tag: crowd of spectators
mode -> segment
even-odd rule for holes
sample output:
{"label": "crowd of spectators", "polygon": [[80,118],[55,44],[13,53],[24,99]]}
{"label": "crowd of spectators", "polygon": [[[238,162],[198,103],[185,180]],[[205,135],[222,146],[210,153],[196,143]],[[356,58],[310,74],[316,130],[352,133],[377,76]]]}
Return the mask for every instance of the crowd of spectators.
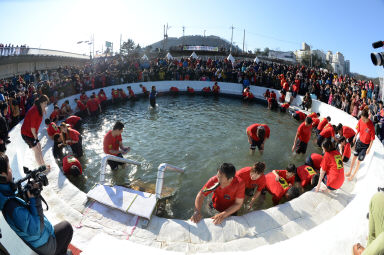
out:
{"label": "crowd of spectators", "polygon": [[372,118],[378,116],[380,122],[379,91],[379,84],[375,84],[370,80],[357,80],[351,76],[332,73],[322,69],[303,66],[261,62],[257,63],[252,61],[238,60],[233,63],[227,59],[221,60],[204,60],[185,58],[168,60],[159,58],[148,60],[136,59],[122,56],[95,59],[80,68],[72,66],[61,67],[55,70],[38,71],[15,76],[7,79],[0,80],[0,100],[7,100],[9,107],[7,118],[11,127],[19,122],[33,103],[35,98],[40,94],[46,94],[54,104],[59,99],[70,95],[97,88],[126,83],[168,80],[189,80],[212,81],[240,83],[245,88],[251,85],[261,86],[301,95],[309,93],[312,99],[317,99],[347,112],[358,119],[361,110],[368,106]]}
{"label": "crowd of spectators", "polygon": [[22,45],[18,46],[20,45],[13,46],[15,45],[7,44],[0,43],[0,57],[5,56],[11,56],[24,55],[28,53],[29,48],[26,44]]}

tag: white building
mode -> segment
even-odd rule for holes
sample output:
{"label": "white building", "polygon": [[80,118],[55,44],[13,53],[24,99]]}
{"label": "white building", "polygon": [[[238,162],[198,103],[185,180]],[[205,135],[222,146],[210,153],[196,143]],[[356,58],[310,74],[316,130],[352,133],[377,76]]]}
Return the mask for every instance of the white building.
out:
{"label": "white building", "polygon": [[295,54],[291,51],[284,52],[282,51],[278,51],[270,50],[268,56],[268,58],[273,59],[278,59],[294,63],[296,63],[296,59]]}
{"label": "white building", "polygon": [[322,63],[325,63],[326,59],[326,55],[323,51],[319,50],[312,50],[312,54],[318,56],[316,57],[320,58]]}

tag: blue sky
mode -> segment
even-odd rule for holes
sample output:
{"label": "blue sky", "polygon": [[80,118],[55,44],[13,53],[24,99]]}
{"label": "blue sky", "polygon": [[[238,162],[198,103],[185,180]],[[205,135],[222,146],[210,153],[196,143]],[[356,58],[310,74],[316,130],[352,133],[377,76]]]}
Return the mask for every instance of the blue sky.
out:
{"label": "blue sky", "polygon": [[5,43],[21,44],[25,43],[31,47],[37,47],[84,53],[89,51],[88,45],[76,45],[76,41],[87,40],[94,34],[95,40],[95,50],[100,50],[105,41],[113,41],[117,52],[121,33],[123,40],[130,38],[143,46],[159,41],[163,35],[163,25],[168,23],[170,27],[168,34],[171,38],[182,36],[182,26],[185,26],[185,35],[203,35],[205,29],[207,35],[217,35],[230,41],[232,24],[235,28],[233,41],[242,49],[243,30],[246,30],[245,49],[266,48],[284,50],[298,50],[304,41],[317,49],[343,52],[345,59],[351,60],[351,71],[374,77],[384,74],[382,67],[373,66],[370,59],[370,53],[376,51],[371,46],[372,42],[384,39],[384,0],[338,0],[312,1],[308,0],[232,1],[223,0],[201,1],[166,1],[136,1],[114,0],[103,1],[91,0],[0,0],[0,42]]}

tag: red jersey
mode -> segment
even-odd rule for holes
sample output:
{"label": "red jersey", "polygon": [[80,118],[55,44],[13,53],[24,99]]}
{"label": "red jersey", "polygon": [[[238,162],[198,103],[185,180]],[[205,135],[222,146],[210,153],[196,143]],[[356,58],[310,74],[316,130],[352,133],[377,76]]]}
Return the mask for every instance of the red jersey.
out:
{"label": "red jersey", "polygon": [[304,121],[307,116],[306,114],[300,111],[295,111],[296,114],[298,114],[300,120],[303,121]]}
{"label": "red jersey", "polygon": [[324,129],[322,128],[326,127],[324,126],[328,124],[328,119],[326,118],[324,118],[318,125],[317,129],[320,131]]}
{"label": "red jersey", "polygon": [[368,120],[368,123],[365,123],[361,118],[358,122],[357,127],[357,133],[361,134],[360,135],[359,140],[365,144],[368,144],[375,139],[375,131],[374,126],[371,120]]}
{"label": "red jersey", "polygon": [[142,91],[144,94],[147,93],[147,90],[145,86],[142,86]]}
{"label": "red jersey", "polygon": [[188,89],[187,87],[187,92],[192,93],[194,93],[195,92],[193,88],[189,87]]}
{"label": "red jersey", "polygon": [[89,99],[87,95],[86,94],[82,94],[81,96],[80,94],[80,100],[84,102],[87,102]]}
{"label": "red jersey", "polygon": [[211,88],[209,87],[205,87],[201,90],[204,92],[211,92]]}
{"label": "red jersey", "polygon": [[350,158],[351,154],[351,147],[350,143],[346,143],[346,144],[343,149],[343,156],[347,158]]}
{"label": "red jersey", "polygon": [[306,116],[311,118],[314,119],[312,118],[317,118],[317,114],[314,112]]}
{"label": "red jersey", "polygon": [[276,94],[273,90],[270,94],[270,98],[275,99],[276,99]]}
{"label": "red jersey", "polygon": [[93,98],[94,99],[89,100],[86,105],[90,112],[94,112],[98,110],[99,108],[99,103],[97,99]]}
{"label": "red jersey", "polygon": [[314,175],[316,175],[316,174],[315,170],[311,167],[306,165],[302,165],[297,168],[297,174],[299,177],[301,181],[301,186],[304,187],[311,183],[311,180]]}
{"label": "red jersey", "polygon": [[295,175],[294,175],[289,178],[287,176],[288,171],[286,170],[275,170],[280,177],[285,179],[288,183],[293,185],[295,181]]}
{"label": "red jersey", "polygon": [[28,111],[26,115],[23,123],[21,129],[21,134],[29,137],[34,138],[34,137],[31,131],[31,128],[34,128],[36,131],[36,136],[38,133],[38,131],[42,121],[43,116],[40,115],[38,111],[38,109],[36,105],[33,105]]}
{"label": "red jersey", "polygon": [[283,108],[288,109],[290,105],[291,104],[285,103],[280,106]]}
{"label": "red jersey", "polygon": [[249,90],[246,94],[246,97],[249,99],[253,99],[254,97],[254,96]]}
{"label": "red jersey", "polygon": [[269,125],[263,124],[259,124],[255,123],[248,127],[246,131],[247,131],[247,133],[254,141],[258,141],[260,139],[257,136],[257,129],[259,126],[263,126],[265,130],[265,138],[269,138],[270,134],[270,130],[268,126]]}
{"label": "red jersey", "polygon": [[120,91],[119,91],[121,99],[122,98],[127,98],[127,97],[126,93],[122,90]]}
{"label": "red jersey", "polygon": [[312,125],[313,127],[317,127],[319,125],[320,121],[318,118],[312,118]]}
{"label": "red jersey", "polygon": [[98,95],[99,101],[102,102],[107,100],[106,94],[103,92],[99,92]]}
{"label": "red jersey", "polygon": [[308,144],[309,141],[311,136],[312,129],[312,125],[308,125],[308,127],[304,121],[303,124],[302,122],[298,128],[298,132],[297,130],[298,135],[298,139],[303,142],[307,144]]}
{"label": "red jersey", "polygon": [[266,181],[266,186],[267,190],[273,195],[272,201],[273,199],[274,204],[278,204],[280,200],[290,188],[288,182],[284,179],[280,178],[280,180],[278,181],[276,181],[275,176],[273,173],[269,173],[265,175]]}
{"label": "red jersey", "polygon": [[59,120],[58,119],[59,115],[60,112],[58,110],[54,110],[51,114],[50,116],[50,120],[53,121]]}
{"label": "red jersey", "polygon": [[52,122],[48,125],[47,130],[47,132],[50,137],[52,137],[56,134],[60,134],[61,133],[60,130],[54,122]]}
{"label": "red jersey", "polygon": [[128,89],[129,95],[131,97],[135,97],[135,94],[133,90],[132,89]]}
{"label": "red jersey", "polygon": [[119,98],[119,91],[117,90],[113,90],[111,93],[113,99],[115,99]]}
{"label": "red jersey", "polygon": [[343,136],[347,139],[351,138],[351,137],[355,136],[356,133],[355,132],[353,129],[347,126],[343,126],[342,128],[343,132]]}
{"label": "red jersey", "polygon": [[205,197],[212,192],[213,192],[212,200],[214,208],[220,212],[224,211],[234,204],[237,198],[242,199],[244,198],[244,194],[245,190],[244,182],[239,178],[235,176],[230,184],[223,189],[220,185],[214,190],[208,191],[206,190],[210,188],[215,185],[218,181],[217,175],[209,179],[207,183],[205,184],[201,190],[201,191]]}
{"label": "red jersey", "polygon": [[218,85],[214,85],[212,88],[212,91],[215,93],[219,93],[220,91],[220,87]]}
{"label": "red jersey", "polygon": [[327,176],[327,183],[326,185],[334,189],[339,189],[342,185],[344,181],[344,169],[341,155],[340,154],[337,150],[333,150],[335,151],[326,152],[321,163],[321,168],[326,172]]}
{"label": "red jersey", "polygon": [[323,161],[323,156],[321,154],[313,153],[312,152],[311,157],[310,155],[313,164],[313,168],[319,170],[320,170],[322,159]]}
{"label": "red jersey", "polygon": [[77,103],[77,105],[80,111],[82,111],[86,110],[86,106],[84,105],[82,101],[78,100]]}
{"label": "red jersey", "polygon": [[63,159],[63,170],[64,174],[70,174],[70,168],[74,165],[75,165],[79,168],[80,172],[81,175],[82,173],[82,167],[79,161],[73,156],[65,156]]}
{"label": "red jersey", "polygon": [[68,128],[67,135],[66,139],[69,140],[73,140],[74,142],[74,143],[70,142],[69,141],[68,145],[71,145],[75,143],[79,141],[80,133],[77,131],[71,128]]}
{"label": "red jersey", "polygon": [[244,182],[245,188],[246,189],[253,189],[256,187],[257,187],[257,191],[262,191],[265,187],[265,178],[264,174],[259,177],[258,179],[254,180],[251,179],[250,174],[252,167],[244,167],[236,172],[236,176],[240,178]]}
{"label": "red jersey", "polygon": [[74,127],[81,118],[77,116],[73,115],[69,117],[65,120],[65,123],[69,124],[72,128]]}
{"label": "red jersey", "polygon": [[103,143],[103,147],[104,153],[113,155],[117,155],[119,154],[114,154],[109,151],[111,150],[119,151],[119,146],[122,139],[121,135],[116,136],[112,136],[112,130],[105,135]]}
{"label": "red jersey", "polygon": [[334,137],[335,135],[335,134],[334,130],[332,126],[327,126],[329,127],[325,127],[320,133],[321,136],[325,138],[327,138]]}
{"label": "red jersey", "polygon": [[172,92],[177,92],[180,90],[176,87],[171,87],[170,90]]}

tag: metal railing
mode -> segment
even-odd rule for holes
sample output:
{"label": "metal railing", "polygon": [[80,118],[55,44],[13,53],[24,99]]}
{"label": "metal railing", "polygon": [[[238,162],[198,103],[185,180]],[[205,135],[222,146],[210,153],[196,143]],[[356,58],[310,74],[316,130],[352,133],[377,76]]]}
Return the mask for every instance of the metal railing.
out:
{"label": "metal railing", "polygon": [[104,184],[105,180],[105,173],[106,169],[107,161],[110,160],[122,163],[132,164],[136,165],[141,166],[141,163],[136,161],[123,158],[112,155],[107,155],[102,159],[100,171],[100,184]]}
{"label": "metal railing", "polygon": [[67,57],[74,58],[89,59],[90,57],[89,55],[74,53],[56,50],[45,49],[37,48],[13,47],[1,47],[0,50],[0,57],[4,57],[23,56],[33,55],[36,56],[50,56]]}
{"label": "metal railing", "polygon": [[177,167],[166,163],[163,163],[159,165],[158,170],[156,184],[156,189],[155,187],[156,194],[156,198],[157,200],[161,198],[161,196],[163,185],[164,173],[166,169],[173,171],[181,173],[184,173],[185,170],[182,168]]}

